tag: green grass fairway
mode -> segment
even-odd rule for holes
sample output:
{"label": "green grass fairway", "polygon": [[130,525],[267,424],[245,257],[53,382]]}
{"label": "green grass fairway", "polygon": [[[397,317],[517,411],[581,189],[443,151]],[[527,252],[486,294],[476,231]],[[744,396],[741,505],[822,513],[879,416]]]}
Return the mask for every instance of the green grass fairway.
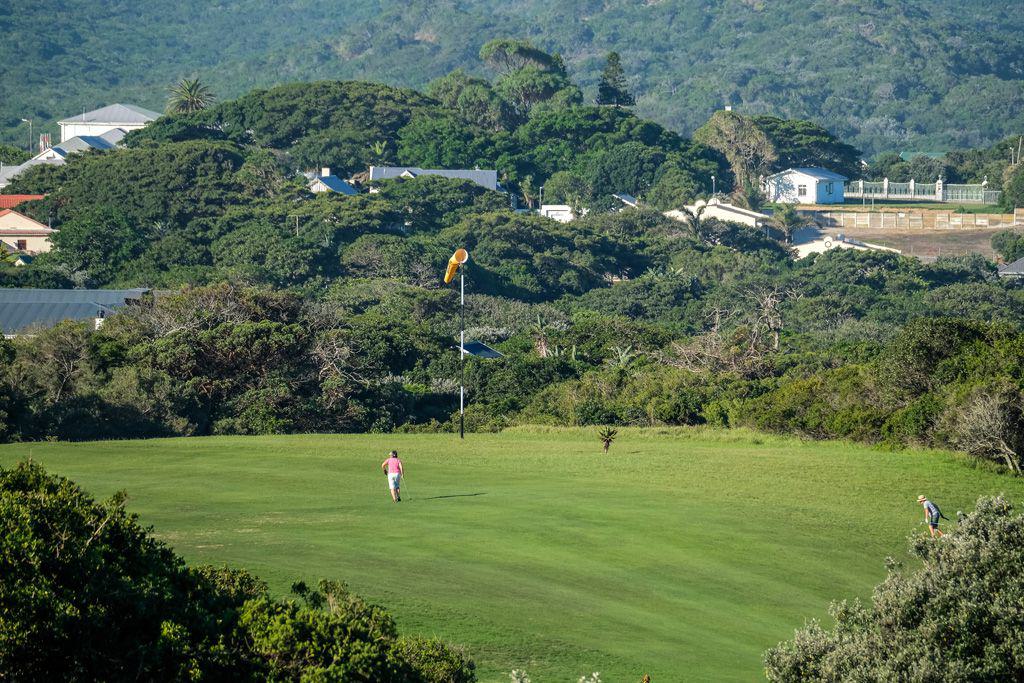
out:
{"label": "green grass fairway", "polygon": [[[831,598],[866,597],[884,574],[884,556],[906,557],[906,535],[925,532],[916,495],[930,494],[950,517],[972,506],[978,495],[1005,492],[1018,504],[1024,497],[1024,482],[968,466],[954,455],[932,452],[889,452],[842,443],[816,443],[746,433],[697,430],[622,430],[609,455],[602,455],[595,430],[531,430],[469,435],[463,443],[451,435],[366,435],[202,438],[73,444],[43,443],[0,446],[0,465],[32,457],[103,498],[122,487],[129,492],[129,507],[190,562],[228,564],[253,570],[283,593],[294,579],[341,578],[360,594],[391,609],[402,631],[437,636],[465,645],[479,664],[481,681],[505,681],[511,668],[526,668],[535,683],[575,681],[580,674],[599,670],[607,683],[638,681],[645,670],[658,682],[760,679],[762,650],[786,638],[809,617],[824,617]],[[399,449],[409,472],[404,502],[391,504],[379,465],[391,447]]]}

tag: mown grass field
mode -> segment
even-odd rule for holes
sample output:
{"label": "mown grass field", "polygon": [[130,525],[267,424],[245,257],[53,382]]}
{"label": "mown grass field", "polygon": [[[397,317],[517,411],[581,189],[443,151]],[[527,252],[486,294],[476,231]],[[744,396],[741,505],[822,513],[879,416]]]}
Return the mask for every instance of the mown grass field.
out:
{"label": "mown grass field", "polygon": [[[31,457],[102,497],[126,488],[131,509],[190,562],[228,564],[253,570],[283,593],[294,579],[342,578],[359,594],[389,607],[402,631],[438,636],[464,645],[478,662],[481,681],[505,681],[511,668],[527,669],[535,683],[575,680],[580,674],[600,670],[604,682],[635,681],[648,671],[655,682],[757,680],[762,676],[761,654],[811,617],[824,617],[831,598],[865,597],[884,574],[885,555],[906,558],[906,535],[924,532],[917,493],[932,495],[949,517],[972,506],[978,495],[1005,492],[1018,504],[1024,499],[1024,482],[966,466],[963,459],[937,452],[889,452],[841,443],[817,443],[738,432],[691,430],[622,430],[609,455],[602,454],[595,430],[533,430],[468,435],[464,443],[449,435],[365,435],[203,438],[73,444],[46,443],[0,446],[0,465]],[[404,502],[391,504],[379,466],[389,448],[399,449],[409,471]]]}

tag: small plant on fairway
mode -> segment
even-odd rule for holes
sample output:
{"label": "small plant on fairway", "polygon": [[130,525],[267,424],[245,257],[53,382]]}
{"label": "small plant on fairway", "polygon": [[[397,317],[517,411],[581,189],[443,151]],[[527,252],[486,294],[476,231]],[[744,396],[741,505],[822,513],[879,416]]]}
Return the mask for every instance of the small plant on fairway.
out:
{"label": "small plant on fairway", "polygon": [[600,675],[599,672],[594,672],[588,676],[584,675],[580,677],[578,683],[601,683]]}
{"label": "small plant on fairway", "polygon": [[530,679],[525,670],[514,669],[510,673],[510,679],[511,683],[531,683]]}
{"label": "small plant on fairway", "polygon": [[617,429],[606,427],[599,430],[599,437],[603,445],[603,451],[607,453],[612,443],[615,439],[617,434]]}

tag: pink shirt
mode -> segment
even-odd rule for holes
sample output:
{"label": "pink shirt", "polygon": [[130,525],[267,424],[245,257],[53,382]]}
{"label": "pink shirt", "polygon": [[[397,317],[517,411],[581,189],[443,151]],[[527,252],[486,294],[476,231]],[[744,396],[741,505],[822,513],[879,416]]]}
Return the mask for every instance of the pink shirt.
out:
{"label": "pink shirt", "polygon": [[401,460],[396,457],[390,457],[385,461],[388,469],[389,474],[399,473],[401,470]]}

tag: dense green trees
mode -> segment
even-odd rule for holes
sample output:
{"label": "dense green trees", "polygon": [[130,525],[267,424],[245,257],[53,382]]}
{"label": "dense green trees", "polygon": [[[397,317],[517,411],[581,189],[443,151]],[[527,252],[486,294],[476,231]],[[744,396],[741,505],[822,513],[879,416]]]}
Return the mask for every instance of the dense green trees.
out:
{"label": "dense green trees", "polygon": [[293,588],[297,599],[283,601],[271,596],[263,582],[243,571],[188,566],[168,548],[154,539],[125,508],[125,493],[97,503],[72,482],[46,473],[37,463],[23,463],[10,469],[0,468],[0,582],[0,671],[11,681],[66,680],[366,680],[418,683],[472,683],[474,665],[460,652],[437,640],[399,638],[393,619],[380,607],[369,605],[335,581],[322,581],[315,591],[298,582]]}
{"label": "dense green trees", "polygon": [[[520,118],[490,81],[456,73],[433,84],[434,97],[362,83],[325,82],[266,90],[192,114],[167,117],[131,137],[128,149],[74,156],[62,167],[37,167],[16,181],[11,191],[49,193],[25,211],[60,228],[53,251],[26,268],[0,267],[0,284],[149,286],[162,290],[154,301],[113,316],[97,333],[71,323],[5,344],[0,384],[0,431],[4,439],[450,428],[455,407],[452,296],[439,282],[444,263],[456,245],[470,249],[470,335],[500,347],[507,357],[493,362],[469,361],[471,428],[490,429],[516,422],[745,425],[815,436],[957,447],[1014,469],[1020,466],[1022,397],[1020,326],[1024,320],[1024,293],[981,257],[943,259],[928,265],[890,253],[835,251],[794,262],[787,246],[763,232],[698,216],[681,223],[658,212],[706,195],[713,175],[721,188],[780,163],[850,163],[855,152],[811,123],[720,113],[701,135],[720,149],[689,141],[622,108],[544,101]],[[511,209],[509,197],[467,181],[428,176],[378,182],[358,196],[310,193],[295,172],[321,142],[361,169],[367,160],[436,165],[492,165],[527,201],[564,202],[590,213],[565,225]],[[513,40],[492,46],[491,60],[506,76],[531,68],[558,75],[559,58]],[[626,210],[613,191],[643,196],[648,206]],[[995,240],[1005,257],[1017,254],[1014,235]],[[796,225],[792,217],[778,216],[782,234]],[[933,348],[948,355],[929,359],[912,355]],[[942,380],[908,385],[919,375]]]}
{"label": "dense green trees", "polygon": [[815,620],[795,633],[795,638],[768,651],[765,656],[766,673],[770,681],[903,680],[947,680],[996,681],[1020,679],[1024,672],[1024,619],[1016,606],[1024,597],[1024,583],[1017,568],[1024,559],[1024,519],[1005,498],[979,498],[976,510],[959,518],[956,531],[938,543],[924,537],[913,538],[909,547],[922,566],[910,571],[890,561],[888,578],[875,589],[870,604],[845,601],[833,603],[830,612],[836,626],[826,629]]}
{"label": "dense green trees", "polygon": [[[882,0],[870,6],[785,2],[777,7],[747,0],[695,7],[681,0],[653,3],[600,5],[584,0],[556,4],[526,0],[512,9],[493,1],[456,6],[421,0],[362,2],[327,8],[308,0],[267,10],[254,0],[235,0],[197,22],[203,3],[183,1],[172,8],[152,0],[114,8],[83,42],[71,17],[88,16],[89,3],[71,0],[64,18],[36,6],[6,16],[2,61],[12,75],[3,82],[0,139],[22,145],[27,132],[19,119],[33,117],[37,129],[87,108],[127,100],[159,111],[168,87],[186,73],[202,73],[216,93],[230,99],[254,87],[268,88],[282,83],[330,78],[361,78],[417,88],[459,67],[477,76],[483,70],[478,47],[495,36],[528,37],[541,49],[562,54],[566,68],[593,101],[607,52],[618,51],[629,68],[632,88],[644,115],[688,135],[714,111],[729,103],[739,111],[814,120],[870,154],[894,149],[939,150],[987,145],[1022,129],[1021,67],[1016,49],[1022,25],[1016,1],[978,2]],[[45,47],[32,40],[38,26],[47,24],[54,36]],[[254,41],[236,27],[244,24],[264,40]],[[112,45],[124,56],[114,63],[107,59]],[[792,67],[796,62],[815,65],[809,70]]]}
{"label": "dense green trees", "polygon": [[0,163],[7,165],[15,165],[20,164],[30,158],[29,153],[22,148],[7,144],[0,144]]}
{"label": "dense green trees", "polygon": [[1011,263],[1021,258],[1024,258],[1024,235],[1010,231],[1000,231],[993,236],[991,242],[993,248],[1006,263]]}

